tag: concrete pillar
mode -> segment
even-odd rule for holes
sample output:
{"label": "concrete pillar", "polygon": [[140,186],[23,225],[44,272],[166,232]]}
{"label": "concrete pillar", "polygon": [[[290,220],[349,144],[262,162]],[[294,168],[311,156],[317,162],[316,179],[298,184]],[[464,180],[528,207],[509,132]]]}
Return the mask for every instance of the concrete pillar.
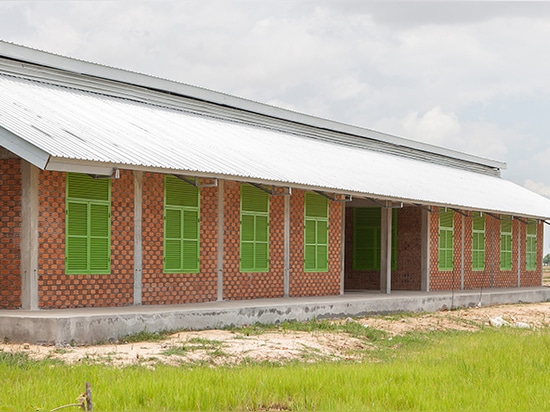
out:
{"label": "concrete pillar", "polygon": [[422,209],[421,228],[421,291],[429,291],[430,279],[430,226],[431,216],[429,211]]}
{"label": "concrete pillar", "polygon": [[20,269],[21,275],[21,304],[23,309],[30,310],[38,310],[38,256],[38,218],[39,214],[38,209],[39,202],[38,197],[38,191],[39,169],[25,160],[21,160],[22,185],[21,206],[21,265]]}
{"label": "concrete pillar", "polygon": [[284,257],[284,297],[289,297],[290,293],[290,195],[285,195],[284,198]]}
{"label": "concrete pillar", "polygon": [[[461,239],[461,290],[465,289],[464,288],[465,276],[465,216],[461,215],[462,222]],[[453,287],[454,289],[454,284]]]}
{"label": "concrete pillar", "polygon": [[217,272],[218,276],[217,283],[217,300],[222,302],[223,298],[223,274],[224,252],[224,184],[224,180],[218,179],[218,218],[217,261]]}
{"label": "concrete pillar", "polygon": [[341,242],[340,265],[340,294],[344,296],[345,282],[345,240],[346,234],[345,230],[346,224],[345,220],[346,212],[345,202],[342,203],[341,224]]}
{"label": "concrete pillar", "polygon": [[134,296],[133,300],[135,305],[142,305],[142,267],[143,259],[142,236],[142,223],[143,201],[143,172],[139,171],[133,171],[134,179],[134,280]]}
{"label": "concrete pillar", "polygon": [[380,288],[382,293],[391,294],[391,254],[392,246],[391,248],[392,240],[392,208],[384,207],[381,210],[381,254],[380,277]]}
{"label": "concrete pillar", "polygon": [[517,237],[518,246],[517,244],[517,266],[518,270],[517,277],[517,288],[521,287],[521,236],[522,238],[521,233],[523,227],[525,227],[526,237],[527,235],[527,225],[522,224],[519,220],[518,222],[518,226]]}

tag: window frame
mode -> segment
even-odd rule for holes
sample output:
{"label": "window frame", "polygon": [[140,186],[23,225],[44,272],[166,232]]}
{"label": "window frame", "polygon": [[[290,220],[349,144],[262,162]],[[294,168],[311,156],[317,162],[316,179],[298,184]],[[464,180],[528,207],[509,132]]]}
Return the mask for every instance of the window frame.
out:
{"label": "window frame", "polygon": [[[474,211],[471,218],[472,222],[472,271],[485,271],[485,249],[486,221],[485,216],[479,212],[475,213]],[[482,225],[482,228],[478,227]],[[476,223],[478,224],[476,228]]]}
{"label": "window frame", "polygon": [[[454,270],[454,210],[441,211],[441,209],[438,214],[439,227],[438,235],[439,233],[438,246],[438,271],[450,271]],[[445,224],[450,222],[450,226]]]}
{"label": "window frame", "polygon": [[[240,184],[240,251],[239,268],[241,273],[268,273],[270,268],[270,195],[262,190],[250,184]],[[252,265],[247,264],[246,250],[250,250]],[[255,196],[255,199],[246,199],[247,196]],[[265,203],[265,207],[258,203]],[[265,229],[261,229],[265,223]],[[248,226],[252,223],[252,227]]]}
{"label": "window frame", "polygon": [[[86,174],[78,173],[67,173],[65,178],[66,186],[65,237],[65,275],[85,275],[90,274],[109,275],[111,271],[111,183],[110,179],[94,179]],[[80,256],[80,261],[85,260],[84,264],[79,266],[76,261],[79,259],[78,255],[82,250],[83,244],[85,248],[85,256]],[[93,211],[98,208],[104,209],[103,216],[94,217],[100,214]],[[103,191],[107,194],[106,199],[97,196]],[[76,247],[80,252],[72,252],[74,242]],[[103,261],[103,266],[97,266],[97,261]],[[98,235],[97,231],[105,231]],[[82,207],[86,208],[83,214]],[[89,196],[90,192],[95,196]],[[82,233],[73,233],[78,231]],[[79,207],[81,211],[77,211]]]}
{"label": "window frame", "polygon": [[[200,272],[200,189],[174,176],[165,175],[164,180],[164,214],[163,218],[164,222],[163,243],[163,273],[170,274],[188,273],[191,274]],[[195,248],[191,252],[194,256],[194,265],[189,265],[189,247]],[[176,226],[179,232],[178,236],[169,236]],[[177,253],[174,253],[175,258],[170,256],[175,250],[170,244],[175,244],[178,243],[177,247]],[[196,218],[191,220],[191,228],[187,228],[189,223],[188,218],[194,214]],[[185,204],[191,199],[190,194],[197,197],[191,203]],[[180,197],[179,204],[170,198]],[[177,265],[171,265],[171,260],[178,261]],[[194,232],[196,236],[188,236],[190,232]],[[178,218],[169,216],[178,213]],[[184,195],[187,199],[183,200]],[[170,190],[174,190],[173,194]]]}
{"label": "window frame", "polygon": [[[317,193],[310,192],[306,192],[304,198],[304,272],[311,272],[324,273],[328,272],[329,266],[328,258],[329,240],[329,200]],[[318,207],[314,203],[319,201],[323,201],[326,208],[324,215],[308,213]],[[322,252],[323,258],[322,263],[319,258]],[[309,233],[313,228],[313,236]],[[313,266],[309,265],[313,259]],[[315,241],[309,241],[312,237]]]}

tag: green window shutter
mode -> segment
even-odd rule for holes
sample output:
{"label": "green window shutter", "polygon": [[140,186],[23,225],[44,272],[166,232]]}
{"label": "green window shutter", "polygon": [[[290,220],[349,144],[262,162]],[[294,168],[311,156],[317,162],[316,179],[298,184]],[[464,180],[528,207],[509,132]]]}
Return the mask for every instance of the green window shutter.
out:
{"label": "green window shutter", "polygon": [[537,264],[537,221],[533,219],[529,219],[526,228],[526,270],[536,270]]}
{"label": "green window shutter", "polygon": [[500,270],[512,270],[512,220],[510,216],[501,216],[500,227]]}
{"label": "green window shutter", "polygon": [[111,231],[110,210],[111,206],[110,197],[110,179],[94,179],[85,174],[67,173],[66,180],[67,206],[66,227],[66,274],[108,274],[110,270],[110,239]]}
{"label": "green window shutter", "polygon": [[454,264],[454,212],[452,211],[439,211],[439,233],[438,256],[438,269],[441,271],[448,271],[453,270]]}
{"label": "green window shutter", "polygon": [[354,223],[353,266],[354,270],[380,270],[380,246],[381,208],[354,208]]}
{"label": "green window shutter", "polygon": [[[354,224],[353,261],[353,270],[380,270],[381,240],[381,208],[372,208],[354,208]],[[397,209],[392,210],[392,270],[397,270],[397,262],[398,234]]]}
{"label": "green window shutter", "polygon": [[397,243],[398,237],[398,210],[393,208],[392,213],[392,246],[391,263],[391,267],[392,271],[396,271],[398,262],[398,241]]}
{"label": "green window shutter", "polygon": [[200,269],[200,189],[174,176],[165,176],[164,186],[165,192],[164,251],[164,272],[169,273],[198,273]]}
{"label": "green window shutter", "polygon": [[108,272],[110,267],[110,205],[102,204],[96,204],[92,203],[89,205],[90,215],[90,270],[93,272]]}
{"label": "green window shutter", "polygon": [[472,270],[476,271],[480,271],[485,269],[485,218],[482,214],[478,213],[474,213],[472,216]]}
{"label": "green window shutter", "polygon": [[240,189],[241,191],[241,227],[240,234],[241,238],[240,247],[240,268],[241,272],[269,272],[269,195],[265,192],[251,185],[242,184]]}
{"label": "green window shutter", "polygon": [[181,236],[182,238],[182,233],[181,221],[182,211],[177,209],[170,209],[166,207],[165,210],[165,220],[164,243],[164,270],[168,272],[181,270],[182,247]]}
{"label": "green window shutter", "polygon": [[312,272],[328,272],[328,200],[324,197],[316,193],[306,193],[304,200],[304,270]]}

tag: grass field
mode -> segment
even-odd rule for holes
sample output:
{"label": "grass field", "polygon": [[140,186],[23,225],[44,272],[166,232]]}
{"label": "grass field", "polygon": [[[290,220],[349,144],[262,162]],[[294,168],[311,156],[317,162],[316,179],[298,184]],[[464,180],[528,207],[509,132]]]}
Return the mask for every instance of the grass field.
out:
{"label": "grass field", "polygon": [[[548,369],[550,362],[550,334],[547,330],[487,329],[475,333],[457,332],[419,332],[388,340],[371,353],[369,362],[353,363],[342,362],[298,363],[282,366],[271,364],[252,364],[234,367],[173,367],[159,364],[154,370],[139,366],[119,368],[87,364],[69,366],[56,361],[31,361],[22,354],[0,353],[0,411],[45,411],[74,402],[76,397],[83,391],[85,382],[92,383],[94,411],[152,411],[221,410],[243,411],[262,410],[336,410],[340,411],[389,410],[455,410],[465,411],[546,410],[550,408]],[[81,410],[73,407],[62,410]]]}

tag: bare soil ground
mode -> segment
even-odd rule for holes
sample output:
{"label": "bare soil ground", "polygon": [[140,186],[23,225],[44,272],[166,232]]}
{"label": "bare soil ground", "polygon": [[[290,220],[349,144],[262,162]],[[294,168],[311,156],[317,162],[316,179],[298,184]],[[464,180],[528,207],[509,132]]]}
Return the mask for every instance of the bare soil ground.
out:
{"label": "bare soil ground", "polygon": [[[367,339],[354,337],[342,331],[321,331],[309,332],[291,331],[276,328],[255,334],[246,329],[240,330],[214,330],[178,332],[161,341],[130,343],[121,343],[75,347],[59,347],[24,344],[0,344],[0,352],[23,352],[35,359],[56,359],[70,364],[85,362],[98,363],[120,366],[139,364],[154,367],[158,362],[174,365],[188,364],[234,365],[246,362],[260,362],[264,361],[283,363],[296,360],[313,362],[323,360],[361,360],[369,349],[376,349],[376,344]],[[357,319],[344,319],[331,321],[337,324],[355,321],[364,327],[385,331],[387,339],[410,332],[423,331],[461,330],[474,332],[484,327],[498,327],[502,321],[509,323],[504,327],[517,327],[547,329],[550,324],[550,303],[544,303],[493,306],[432,313],[366,317]]]}

